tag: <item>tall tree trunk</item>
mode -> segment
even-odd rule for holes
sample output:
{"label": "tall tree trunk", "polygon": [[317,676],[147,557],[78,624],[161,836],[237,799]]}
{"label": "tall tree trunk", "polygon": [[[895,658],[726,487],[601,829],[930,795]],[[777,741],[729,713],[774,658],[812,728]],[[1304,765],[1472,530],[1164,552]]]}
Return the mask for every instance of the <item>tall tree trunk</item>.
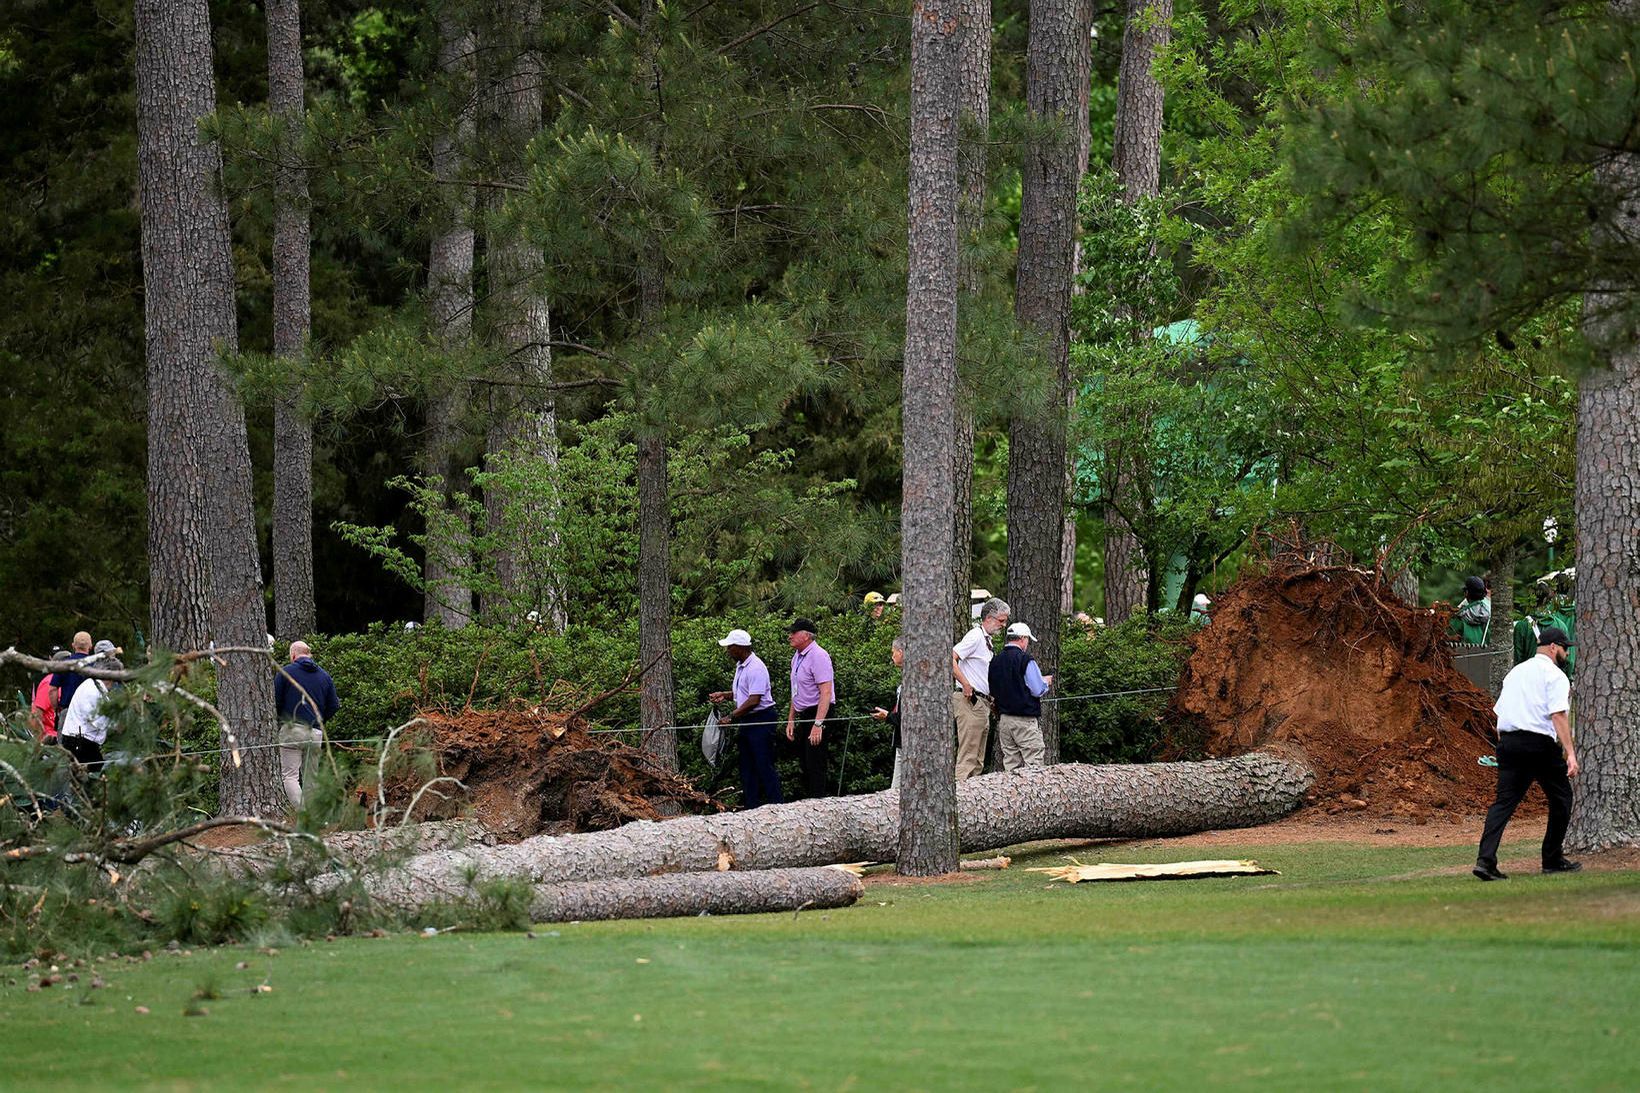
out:
{"label": "tall tree trunk", "polygon": [[[150,425],[151,456],[163,472],[175,470],[190,481],[182,490],[165,494],[155,506],[151,537],[170,540],[156,555],[168,559],[176,549],[199,550],[209,575],[207,624],[204,635],[220,645],[260,647],[266,643],[266,620],[252,496],[252,475],[243,407],[218,355],[237,351],[235,292],[227,211],[219,188],[220,148],[200,141],[199,124],[216,110],[209,13],[205,0],[136,0],[135,11],[139,175],[150,386],[173,384],[189,392],[185,415],[171,415],[179,400],[160,398],[161,413]],[[274,743],[271,673],[256,656],[229,656],[218,670],[217,704],[237,733],[243,765],[223,761],[218,806],[224,813],[275,814],[282,806],[276,749],[261,746]],[[165,618],[169,638],[181,632],[169,624],[184,620]]]}
{"label": "tall tree trunk", "polygon": [[[475,128],[474,35],[444,6],[438,15],[439,65],[454,106],[452,127],[434,139],[433,166],[443,218],[431,243],[428,268],[428,304],[433,338],[450,354],[467,349],[472,332],[475,198],[473,189],[461,183]],[[426,550],[424,574],[424,620],[453,628],[465,626],[471,619],[473,594],[464,575],[473,564],[467,513],[449,504],[448,497],[461,472],[456,460],[463,447],[464,386],[458,381],[434,394],[429,401],[423,452],[425,474],[439,477],[446,500],[442,523],[455,526],[453,538],[430,538]]]}
{"label": "tall tree trunk", "polygon": [[[1008,477],[1008,596],[1016,619],[1028,622],[1039,638],[1034,653],[1050,674],[1058,662],[1067,460],[1066,409],[1069,387],[1069,319],[1076,210],[1078,126],[1078,0],[1031,0],[1025,91],[1029,113],[1037,128],[1024,153],[1015,311],[1019,323],[1036,336],[1047,368],[1047,394],[1039,406],[1011,420]],[[1047,762],[1058,761],[1058,706],[1048,704],[1041,719]]]}
{"label": "tall tree trunk", "polygon": [[[990,126],[991,43],[993,28],[990,0],[957,0],[958,36],[957,56],[959,119],[958,169],[960,185],[958,216],[960,287],[963,298],[977,299],[984,279],[976,253],[982,241],[987,180],[987,144]],[[953,444],[954,494],[953,557],[953,632],[959,635],[970,626],[970,590],[972,586],[973,486],[976,427],[972,384],[960,383]]]}
{"label": "tall tree trunk", "polygon": [[1491,616],[1486,645],[1489,689],[1494,697],[1500,693],[1504,677],[1513,666],[1514,581],[1516,566],[1516,550],[1512,545],[1501,550],[1491,563],[1488,574],[1491,584]]}
{"label": "tall tree trunk", "polygon": [[[1077,35],[1078,49],[1076,57],[1077,183],[1078,191],[1089,167],[1092,134],[1090,112],[1092,61],[1091,37],[1095,10],[1094,0],[1077,0]],[[1074,485],[1077,456],[1068,450],[1065,473],[1067,508],[1064,519],[1060,613],[1067,617],[1075,613],[1077,530]],[[1067,420],[1074,419],[1077,397],[1075,379],[1066,388]],[[1082,248],[1079,238],[1075,244],[1073,259],[1073,276],[1082,269]],[[1072,295],[1080,294],[1080,289],[1073,279]]]}
{"label": "tall tree trunk", "polygon": [[921,0],[913,7],[908,230],[908,288],[903,380],[902,541],[904,664],[901,698],[903,771],[900,793],[899,859],[908,875],[936,875],[958,869],[954,756],[952,745],[949,605],[953,602],[952,538],[955,492],[953,450],[957,427],[958,136],[963,38],[976,30],[961,24],[961,0]]}
{"label": "tall tree trunk", "polygon": [[[555,404],[549,389],[552,379],[549,307],[537,284],[544,269],[543,251],[522,232],[501,223],[498,202],[488,222],[485,251],[492,312],[491,335],[503,365],[492,392],[486,448],[488,460],[502,454],[539,461],[547,480],[547,500],[520,498],[497,482],[485,489],[487,523],[500,542],[495,558],[499,595],[494,616],[510,622],[532,609],[557,630],[566,622],[556,569],[556,503],[552,496],[558,458]],[[491,40],[506,61],[493,90],[493,126],[499,153],[498,169],[505,178],[518,179],[527,171],[529,144],[542,129],[544,76],[536,40],[542,28],[540,0],[508,0]],[[517,548],[526,528],[546,528],[543,551],[527,556]]]}
{"label": "tall tree trunk", "polygon": [[[1640,843],[1640,729],[1640,570],[1635,557],[1635,529],[1640,526],[1640,349],[1632,319],[1633,299],[1611,290],[1590,292],[1585,299],[1584,327],[1590,343],[1607,357],[1608,367],[1591,370],[1582,378],[1576,438],[1577,630],[1583,641],[1577,652],[1575,691],[1575,742],[1582,771],[1577,783],[1567,845],[1584,851]],[[1640,154],[1613,151],[1597,170],[1597,180],[1606,193],[1606,217],[1595,229],[1608,239],[1634,243],[1633,225],[1640,221]],[[1640,1],[1614,0],[1612,9],[1626,19],[1640,18]]]}
{"label": "tall tree trunk", "polygon": [[[273,345],[274,356],[290,360],[299,374],[311,332],[310,283],[311,228],[307,179],[303,163],[304,81],[299,0],[268,0],[266,9],[270,113],[275,121],[274,218],[272,247]],[[275,633],[287,641],[316,630],[312,525],[312,469],[313,429],[303,404],[303,383],[299,382],[275,401],[274,431],[272,548]]]}
{"label": "tall tree trunk", "polygon": [[[665,396],[651,381],[639,426],[637,465],[639,535],[638,580],[640,627],[639,655],[644,671],[640,684],[640,716],[644,748],[669,769],[679,769],[678,739],[675,728],[675,701],[671,636],[670,507]],[[665,144],[663,77],[659,56],[657,0],[643,0],[641,78],[655,101],[648,141],[657,163],[663,162]],[[651,238],[639,262],[639,323],[642,333],[652,336],[665,308],[665,272],[660,240]]]}
{"label": "tall tree trunk", "polygon": [[[1161,133],[1163,124],[1164,90],[1152,71],[1157,53],[1169,42],[1173,0],[1128,0],[1118,81],[1112,166],[1129,202],[1159,194]],[[1119,623],[1150,601],[1151,580],[1138,542],[1122,514],[1113,506],[1106,509],[1105,575],[1107,623]],[[1134,494],[1136,476],[1143,472],[1120,457],[1112,462],[1114,495],[1127,501]],[[1147,336],[1152,316],[1135,315],[1136,337]]]}
{"label": "tall tree trunk", "polygon": [[[563,836],[537,836],[512,845],[438,850],[408,859],[399,866],[374,872],[367,882],[373,894],[401,906],[424,905],[462,895],[474,879],[509,878],[540,885],[679,873],[797,868],[870,860],[894,860],[902,844],[904,793],[890,790],[866,795],[812,799],[743,812],[629,824],[615,830]],[[1051,838],[1151,838],[1268,823],[1300,807],[1315,775],[1301,758],[1255,751],[1236,758],[1187,763],[1100,766],[1072,764],[979,776],[955,786],[959,851],[980,851]]]}

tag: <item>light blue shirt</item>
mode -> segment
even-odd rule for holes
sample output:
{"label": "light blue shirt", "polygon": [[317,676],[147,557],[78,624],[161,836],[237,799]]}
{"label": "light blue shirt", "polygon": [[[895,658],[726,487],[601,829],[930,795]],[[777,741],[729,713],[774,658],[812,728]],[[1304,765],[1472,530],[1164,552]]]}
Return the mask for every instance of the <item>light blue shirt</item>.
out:
{"label": "light blue shirt", "polygon": [[1048,691],[1048,685],[1034,658],[1028,660],[1024,678],[1025,685],[1033,696],[1039,698]]}

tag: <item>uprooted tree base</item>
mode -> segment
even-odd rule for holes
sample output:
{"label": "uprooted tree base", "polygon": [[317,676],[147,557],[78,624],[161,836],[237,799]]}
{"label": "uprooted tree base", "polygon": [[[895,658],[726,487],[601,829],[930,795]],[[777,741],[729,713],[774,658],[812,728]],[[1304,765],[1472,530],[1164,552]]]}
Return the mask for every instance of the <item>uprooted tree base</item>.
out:
{"label": "uprooted tree base", "polygon": [[1276,558],[1265,571],[1240,581],[1216,600],[1210,624],[1196,634],[1170,713],[1198,727],[1209,755],[1228,756],[1278,745],[1303,753],[1317,775],[1308,803],[1330,812],[1359,811],[1417,822],[1472,815],[1487,808],[1495,787],[1495,774],[1476,761],[1493,751],[1492,699],[1457,670],[1446,634],[1450,615],[1445,609],[1409,607],[1398,600],[1378,572],[1344,565],[1321,565],[1291,555]]}
{"label": "uprooted tree base", "polygon": [[423,712],[418,733],[404,747],[427,746],[436,758],[439,776],[458,780],[465,789],[444,782],[415,797],[427,780],[411,771],[389,776],[386,786],[387,803],[400,814],[415,801],[412,821],[436,820],[471,814],[495,839],[508,843],[535,835],[604,830],[636,820],[656,820],[685,813],[720,812],[723,806],[679,775],[657,764],[651,756],[608,735],[590,733],[582,711],[560,712],[537,707],[492,710],[464,710],[457,713]]}

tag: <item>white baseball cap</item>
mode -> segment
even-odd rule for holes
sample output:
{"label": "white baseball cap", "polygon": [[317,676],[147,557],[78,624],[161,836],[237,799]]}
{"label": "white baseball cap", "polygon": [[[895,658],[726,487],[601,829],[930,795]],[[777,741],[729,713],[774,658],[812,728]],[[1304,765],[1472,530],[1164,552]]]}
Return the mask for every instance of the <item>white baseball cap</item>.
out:
{"label": "white baseball cap", "polygon": [[720,640],[718,644],[723,647],[738,646],[751,647],[753,643],[752,638],[746,630],[737,628],[731,630],[725,638]]}
{"label": "white baseball cap", "polygon": [[1027,624],[1023,622],[1011,623],[1007,630],[1007,636],[1010,638],[1025,638],[1029,640],[1036,640],[1034,635]]}

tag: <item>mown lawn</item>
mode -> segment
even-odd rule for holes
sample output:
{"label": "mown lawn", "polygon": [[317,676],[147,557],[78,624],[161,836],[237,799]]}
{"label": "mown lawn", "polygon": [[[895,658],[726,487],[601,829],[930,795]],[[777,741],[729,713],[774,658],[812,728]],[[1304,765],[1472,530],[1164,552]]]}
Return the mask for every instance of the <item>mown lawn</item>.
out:
{"label": "mown lawn", "polygon": [[[827,913],[546,927],[524,934],[354,939],[266,952],[240,947],[103,967],[108,990],[0,988],[7,1047],[0,1068],[4,1088],[148,1086],[167,1088],[315,1087],[878,1088],[1640,1089],[1640,873],[1593,873],[1483,885],[1467,876],[1471,848],[1385,849],[1335,843],[1190,850],[1166,845],[1078,850],[1081,860],[1161,861],[1204,856],[1255,856],[1283,876],[1068,887],[1020,868],[1061,862],[1061,852],[1039,852],[970,884],[927,887],[872,885],[858,907]],[[204,1016],[183,1016],[197,989],[216,990]]]}

